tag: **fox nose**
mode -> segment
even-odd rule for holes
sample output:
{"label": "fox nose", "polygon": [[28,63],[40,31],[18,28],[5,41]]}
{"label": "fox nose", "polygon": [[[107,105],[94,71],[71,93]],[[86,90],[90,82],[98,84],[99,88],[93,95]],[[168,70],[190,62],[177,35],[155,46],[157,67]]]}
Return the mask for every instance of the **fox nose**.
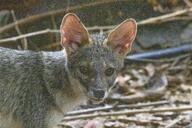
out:
{"label": "fox nose", "polygon": [[104,97],[105,95],[105,91],[101,89],[95,89],[97,90],[93,90],[93,93],[96,98],[100,99]]}

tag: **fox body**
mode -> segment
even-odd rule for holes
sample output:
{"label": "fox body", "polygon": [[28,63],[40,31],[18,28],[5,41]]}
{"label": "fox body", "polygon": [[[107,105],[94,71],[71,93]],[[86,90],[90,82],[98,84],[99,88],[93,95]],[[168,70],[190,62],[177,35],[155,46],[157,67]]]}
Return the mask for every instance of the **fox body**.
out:
{"label": "fox body", "polygon": [[92,39],[83,25],[75,14],[69,13],[63,19],[61,26],[61,43],[63,47],[63,51],[49,52],[44,52],[22,51],[4,48],[0,48],[0,128],[52,128],[56,126],[62,118],[65,113],[73,108],[73,107],[86,102],[88,99],[96,101],[102,101],[107,95],[108,89],[113,85],[118,72],[123,67],[123,58],[129,51],[136,34],[136,22],[131,19],[127,20],[122,23],[110,33],[106,39],[102,36],[100,36],[100,40],[94,37]]}

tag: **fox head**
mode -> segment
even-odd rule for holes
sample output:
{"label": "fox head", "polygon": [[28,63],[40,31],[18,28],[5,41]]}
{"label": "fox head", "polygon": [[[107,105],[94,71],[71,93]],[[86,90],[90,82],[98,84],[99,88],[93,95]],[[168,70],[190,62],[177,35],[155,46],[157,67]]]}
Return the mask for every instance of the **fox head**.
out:
{"label": "fox head", "polygon": [[83,87],[88,98],[95,101],[101,101],[106,97],[111,86],[113,86],[118,73],[123,66],[124,62],[124,58],[131,48],[132,43],[135,39],[137,28],[136,21],[133,19],[128,19],[124,21],[109,33],[105,40],[103,37],[97,38],[92,38],[89,34],[87,30],[78,17],[74,13],[70,13],[65,15],[63,19],[60,27],[61,35],[61,44],[67,53],[68,59],[68,68],[70,72],[72,77],[77,80]]}

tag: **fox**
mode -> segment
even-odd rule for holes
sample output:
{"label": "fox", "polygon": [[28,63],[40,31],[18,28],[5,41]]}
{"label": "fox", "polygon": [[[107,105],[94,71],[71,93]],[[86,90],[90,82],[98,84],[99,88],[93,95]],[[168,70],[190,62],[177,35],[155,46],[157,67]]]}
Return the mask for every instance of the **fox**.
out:
{"label": "fox", "polygon": [[56,127],[61,120],[65,113],[71,110],[78,105],[85,104],[88,100],[98,102],[102,101],[107,97],[109,90],[114,84],[117,76],[124,64],[124,58],[131,49],[132,43],[136,37],[137,29],[137,25],[135,19],[126,19],[115,28],[107,35],[91,36],[88,32],[84,25],[76,14],[72,13],[69,13],[64,16],[60,26],[61,43],[62,49],[61,51],[41,51],[19,50],[0,47],[0,128],[51,128]]}

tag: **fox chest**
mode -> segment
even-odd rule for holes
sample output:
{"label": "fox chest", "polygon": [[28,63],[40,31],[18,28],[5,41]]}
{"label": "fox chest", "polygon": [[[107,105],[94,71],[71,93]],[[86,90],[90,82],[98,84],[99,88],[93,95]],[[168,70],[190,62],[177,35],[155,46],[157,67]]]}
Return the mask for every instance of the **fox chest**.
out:
{"label": "fox chest", "polygon": [[84,104],[86,103],[86,99],[85,96],[81,95],[80,95],[77,97],[72,96],[68,95],[65,95],[61,93],[58,93],[56,99],[56,106],[51,109],[48,113],[48,115],[46,119],[48,124],[48,128],[52,128],[56,127],[60,122],[61,124],[61,121],[64,116],[64,114],[70,111],[79,105]]}

